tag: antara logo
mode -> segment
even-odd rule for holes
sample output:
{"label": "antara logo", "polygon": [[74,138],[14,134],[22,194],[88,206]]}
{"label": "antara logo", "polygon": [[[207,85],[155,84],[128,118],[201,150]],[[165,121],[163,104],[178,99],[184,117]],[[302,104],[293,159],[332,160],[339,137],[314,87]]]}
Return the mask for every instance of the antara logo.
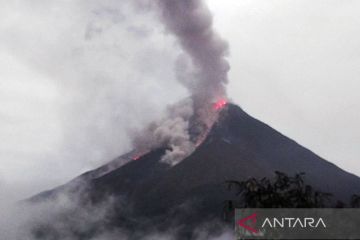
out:
{"label": "antara logo", "polygon": [[326,228],[326,224],[322,218],[315,219],[315,218],[308,217],[304,218],[295,218],[287,217],[285,218],[279,218],[281,219],[275,218],[271,218],[273,219],[267,218],[265,219],[261,227],[263,228],[267,226],[271,228],[278,228],[276,227],[283,228],[287,227],[290,228],[297,228],[295,227],[308,228],[306,227],[316,228],[321,227]]}
{"label": "antara logo", "polygon": [[[240,226],[253,233],[258,233],[258,230],[256,229],[255,228],[257,220],[257,214],[255,213],[251,215],[242,219],[237,222],[239,226]],[[250,224],[246,222],[251,221]]]}
{"label": "antara logo", "polygon": [[[275,218],[265,218],[261,225],[261,228],[267,228],[265,227],[276,228],[298,228],[296,227],[306,228],[310,227],[311,228],[317,228],[319,227],[326,228],[326,224],[322,218],[314,218],[310,217],[300,218],[287,217],[283,218],[277,218],[273,217]],[[256,234],[260,232],[259,231],[256,227],[257,219],[257,214],[255,213],[253,214],[248,216],[236,222],[241,227],[251,232]]]}

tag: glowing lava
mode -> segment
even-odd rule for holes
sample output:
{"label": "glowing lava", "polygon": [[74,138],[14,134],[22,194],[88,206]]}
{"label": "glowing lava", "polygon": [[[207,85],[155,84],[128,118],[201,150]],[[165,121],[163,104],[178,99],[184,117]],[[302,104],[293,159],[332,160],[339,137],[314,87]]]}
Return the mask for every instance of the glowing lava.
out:
{"label": "glowing lava", "polygon": [[142,150],[144,151],[137,151],[136,153],[132,158],[132,160],[138,160],[150,151],[146,150]]}
{"label": "glowing lava", "polygon": [[214,102],[213,107],[215,110],[219,110],[222,109],[225,105],[226,107],[227,101],[225,99],[222,99],[218,100],[215,104]]}

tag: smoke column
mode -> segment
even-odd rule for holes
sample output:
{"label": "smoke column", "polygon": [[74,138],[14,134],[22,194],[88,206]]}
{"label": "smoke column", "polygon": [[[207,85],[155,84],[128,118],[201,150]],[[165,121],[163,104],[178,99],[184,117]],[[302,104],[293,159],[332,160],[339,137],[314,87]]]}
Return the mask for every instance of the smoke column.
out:
{"label": "smoke column", "polygon": [[[226,96],[225,86],[228,80],[227,74],[230,68],[226,58],[228,51],[228,44],[217,35],[212,28],[213,20],[210,11],[201,0],[155,0],[155,6],[160,13],[160,17],[168,31],[175,36],[183,51],[177,60],[175,69],[177,78],[190,92],[191,98],[169,107],[165,118],[151,125],[144,131],[135,136],[134,141],[135,149],[153,149],[165,146],[169,148],[162,158],[162,161],[174,165],[178,163],[192,153],[203,138],[204,139],[215,120],[218,108],[212,109],[213,102],[225,102]],[[188,130],[195,124],[189,122],[193,115],[197,120],[196,124],[200,126],[201,132],[195,141],[194,141]]]}
{"label": "smoke column", "polygon": [[201,0],[157,0],[162,19],[168,31],[176,36],[182,48],[191,60],[193,66],[192,77],[188,75],[181,77],[187,71],[184,59],[180,58],[177,66],[178,78],[189,90],[192,95],[196,109],[206,104],[209,104],[222,98],[225,98],[226,94],[225,85],[228,81],[227,74],[230,68],[228,62],[225,58],[228,52],[228,44],[217,35],[212,28],[213,20],[210,11]]}

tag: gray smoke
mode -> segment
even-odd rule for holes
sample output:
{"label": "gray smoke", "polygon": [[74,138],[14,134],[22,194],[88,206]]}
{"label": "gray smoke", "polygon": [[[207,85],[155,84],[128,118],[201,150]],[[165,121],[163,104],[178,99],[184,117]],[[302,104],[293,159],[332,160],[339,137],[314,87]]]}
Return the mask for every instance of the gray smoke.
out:
{"label": "gray smoke", "polygon": [[134,133],[134,144],[138,152],[143,152],[165,146],[169,148],[162,158],[162,161],[171,164],[169,165],[174,165],[189,155],[195,148],[195,144],[191,141],[189,133],[189,122],[194,113],[193,110],[193,103],[191,99],[187,99],[176,104],[169,106],[164,117],[158,121],[154,122],[142,131]]}
{"label": "gray smoke", "polygon": [[[186,101],[176,106],[171,107],[171,111],[163,120],[153,124],[147,128],[145,135],[141,141],[139,137],[134,142],[141,143],[147,142],[147,149],[151,149],[162,146],[166,146],[170,148],[163,157],[162,160],[173,165],[177,163],[193,152],[197,143],[192,142],[189,132],[190,125],[189,122],[190,117],[195,114],[203,124],[210,128],[212,124],[216,119],[214,111],[209,111],[209,107],[213,102],[226,97],[225,85],[228,81],[227,74],[230,68],[226,58],[228,51],[228,44],[217,35],[212,27],[212,17],[209,9],[205,6],[201,0],[157,0],[156,3],[162,20],[167,30],[176,37],[184,53],[179,56],[176,62],[175,70],[178,81],[182,83],[190,92],[192,100],[192,107]],[[139,143],[134,145],[139,148]],[[187,109],[185,115],[183,109]]]}
{"label": "gray smoke", "polygon": [[[203,106],[226,96],[225,84],[228,82],[227,74],[230,68],[228,62],[225,58],[228,52],[228,44],[218,36],[213,29],[213,20],[210,11],[201,0],[157,0],[162,19],[167,29],[177,38],[183,50],[187,56],[182,56],[178,59],[177,68],[177,74],[178,78],[187,88],[191,93],[194,100],[195,107]],[[191,67],[186,63],[191,60]]]}

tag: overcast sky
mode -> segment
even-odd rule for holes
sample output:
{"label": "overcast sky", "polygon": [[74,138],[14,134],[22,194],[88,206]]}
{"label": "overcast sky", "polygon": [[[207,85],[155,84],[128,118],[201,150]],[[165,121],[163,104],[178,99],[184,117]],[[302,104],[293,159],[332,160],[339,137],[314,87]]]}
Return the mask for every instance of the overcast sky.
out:
{"label": "overcast sky", "polygon": [[[17,199],[65,182],[85,171],[100,165],[132,148],[128,137],[131,131],[160,116],[167,104],[176,102],[187,95],[185,89],[174,80],[174,62],[180,51],[177,44],[145,6],[136,7],[114,0],[76,0],[72,1],[24,0],[10,1],[0,0],[0,112],[0,189]],[[360,109],[359,83],[360,69],[360,35],[358,29],[360,22],[360,1],[342,0],[207,0],[209,6],[214,15],[215,29],[229,42],[231,71],[228,89],[230,98],[251,114],[323,157],[348,171],[360,175],[360,130],[358,126]]]}

